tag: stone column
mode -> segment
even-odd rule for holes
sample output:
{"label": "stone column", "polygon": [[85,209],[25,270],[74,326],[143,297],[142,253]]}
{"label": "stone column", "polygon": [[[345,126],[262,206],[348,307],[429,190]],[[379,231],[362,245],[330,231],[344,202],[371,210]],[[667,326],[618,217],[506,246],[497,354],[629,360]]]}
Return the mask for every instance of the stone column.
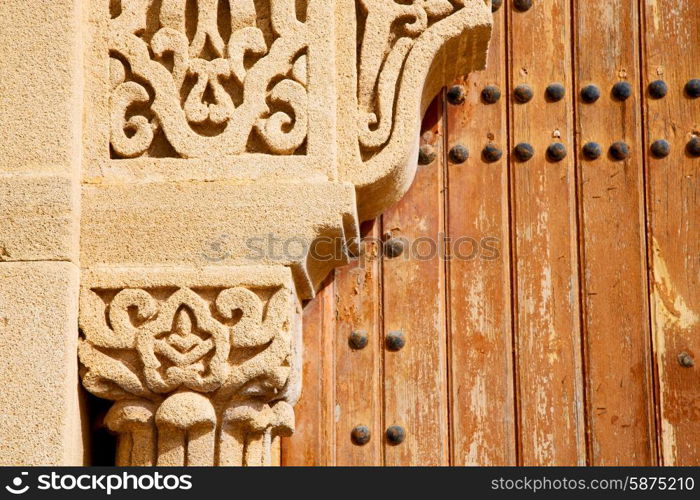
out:
{"label": "stone column", "polygon": [[81,0],[55,0],[29,3],[23,0],[3,0],[0,4],[0,176],[0,385],[0,465],[78,465],[84,461],[78,395],[78,366],[75,354],[77,346],[79,187],[82,93]]}

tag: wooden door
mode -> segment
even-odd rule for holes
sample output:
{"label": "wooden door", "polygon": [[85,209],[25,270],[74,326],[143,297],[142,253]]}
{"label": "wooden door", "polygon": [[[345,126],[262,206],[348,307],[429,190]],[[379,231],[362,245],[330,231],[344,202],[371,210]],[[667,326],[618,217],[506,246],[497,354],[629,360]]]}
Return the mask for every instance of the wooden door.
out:
{"label": "wooden door", "polygon": [[[693,359],[700,355],[700,159],[700,102],[692,79],[700,79],[700,0],[533,0],[530,9],[517,9],[523,2],[505,0],[494,11],[494,29],[487,69],[459,81],[436,98],[425,119],[421,144],[429,145],[411,191],[397,206],[363,228],[366,239],[361,260],[336,272],[305,310],[304,394],[297,408],[297,433],[281,443],[281,463],[292,465],[700,465],[700,368]],[[407,242],[401,256],[382,253],[384,241],[393,237]],[[387,438],[387,428],[401,427],[404,440]],[[514,152],[530,144],[533,157],[520,160]],[[459,145],[469,150],[469,159],[461,159]],[[405,346],[390,342],[399,331]],[[352,433],[359,426],[371,436]]]}

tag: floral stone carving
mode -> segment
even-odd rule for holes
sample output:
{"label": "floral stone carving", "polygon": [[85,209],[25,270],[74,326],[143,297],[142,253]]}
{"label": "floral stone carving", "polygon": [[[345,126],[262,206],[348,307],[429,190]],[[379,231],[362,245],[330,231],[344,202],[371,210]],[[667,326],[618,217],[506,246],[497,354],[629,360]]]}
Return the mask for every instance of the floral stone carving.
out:
{"label": "floral stone carving", "polygon": [[293,293],[291,275],[284,269],[225,268],[189,274],[181,270],[140,270],[98,272],[85,276],[80,301],[82,338],[79,345],[83,384],[93,394],[116,401],[106,416],[106,425],[119,435],[117,465],[265,465],[270,463],[269,446],[274,435],[290,435],[294,427],[294,416],[289,401],[293,401],[298,388],[295,343],[299,325],[298,317],[299,307]]}
{"label": "floral stone carving", "polygon": [[[273,437],[291,434],[294,426],[292,407],[300,393],[300,301],[309,298],[332,267],[345,264],[356,249],[360,221],[374,217],[405,194],[415,174],[420,116],[439,89],[453,78],[484,66],[492,15],[484,0],[89,0],[86,15],[81,239],[80,358],[83,384],[92,394],[115,401],[105,423],[120,436],[117,463],[125,465],[269,465]],[[300,254],[251,252],[251,240],[296,242],[306,250]]]}

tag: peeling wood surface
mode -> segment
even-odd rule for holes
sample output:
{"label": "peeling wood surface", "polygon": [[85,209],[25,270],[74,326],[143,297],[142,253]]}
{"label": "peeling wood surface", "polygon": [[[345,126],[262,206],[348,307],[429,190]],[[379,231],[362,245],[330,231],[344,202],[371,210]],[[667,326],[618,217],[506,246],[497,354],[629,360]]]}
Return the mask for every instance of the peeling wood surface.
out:
{"label": "peeling wood surface", "polygon": [[[405,429],[407,439],[398,446],[384,446],[385,465],[449,465],[447,389],[444,262],[440,257],[426,258],[430,252],[437,251],[438,245],[433,246],[428,241],[437,242],[444,231],[443,188],[443,171],[438,160],[430,165],[419,166],[416,178],[408,196],[383,215],[383,234],[396,238],[404,238],[413,243],[405,249],[403,254],[395,258],[384,256],[382,269],[383,299],[383,327],[385,336],[394,330],[403,332],[406,339],[405,347],[396,353],[384,348],[384,419],[386,427],[398,425]],[[442,122],[443,98],[438,98],[427,112],[423,130],[423,142],[434,143],[438,159],[444,156],[442,144],[444,131]]]}
{"label": "peeling wood surface", "polygon": [[[584,312],[584,328],[590,458],[591,465],[642,465],[655,463],[654,416],[646,262],[644,191],[644,148],[641,138],[641,90],[639,66],[639,19],[637,3],[626,0],[599,2],[576,0],[574,14],[576,38],[575,68],[576,89],[594,82],[602,91],[597,103],[587,104],[576,98],[577,131],[580,146],[594,140],[606,151],[614,143],[621,140],[629,146],[630,157],[620,162],[605,154],[591,161],[578,154],[581,226],[582,280],[581,295]],[[619,81],[632,84],[632,95],[624,101],[615,100],[610,91]],[[592,39],[588,33],[598,34]]]}
{"label": "peeling wood surface", "polygon": [[[447,263],[448,325],[450,372],[450,398],[452,463],[456,465],[512,465],[516,464],[515,437],[512,325],[511,312],[509,218],[509,185],[507,115],[503,99],[495,104],[484,104],[481,98],[481,90],[488,85],[498,86],[504,92],[506,88],[505,8],[494,14],[494,27],[487,71],[471,74],[463,83],[466,90],[465,102],[460,105],[447,105],[447,145],[462,144],[472,152],[466,165],[448,162],[445,188],[447,233],[454,236]],[[489,162],[483,158],[481,152],[486,145],[497,147],[504,153],[500,160]]]}
{"label": "peeling wood surface", "polygon": [[[363,232],[368,239],[361,261],[338,271],[306,309],[304,321],[304,393],[296,408],[297,433],[281,442],[283,465],[654,465],[700,465],[700,158],[692,158],[684,148],[692,136],[700,134],[700,99],[690,99],[682,90],[689,78],[700,78],[698,0],[536,0],[529,12],[515,12],[508,1],[497,11],[488,69],[457,82],[467,90],[464,104],[451,105],[440,95],[427,113],[421,142],[434,145],[436,160],[419,168],[416,182],[404,200]],[[376,241],[387,233],[411,239],[445,237],[434,259],[381,258]],[[408,342],[400,352],[386,351],[383,336],[395,329],[403,329]],[[509,153],[518,142],[532,143],[536,155],[526,163],[515,161]],[[626,141],[632,154],[625,161],[613,161],[606,152],[614,141]],[[406,428],[406,441],[396,447],[388,444],[383,434],[390,424]],[[545,160],[545,150],[553,141],[565,144],[568,154],[560,163]],[[622,103],[611,98],[611,87],[621,80],[632,84],[632,96]],[[554,82],[563,83],[567,94],[559,103],[544,100],[545,87]],[[656,139],[665,139],[672,145],[669,157],[657,160],[647,151]],[[355,425],[366,425],[372,433],[369,443],[358,447],[349,437]],[[503,97],[495,104],[485,104],[479,94],[485,85],[499,85]],[[579,151],[589,141],[599,142],[605,154],[595,161],[586,160]],[[595,104],[583,104],[578,91],[591,82],[602,90]],[[647,84],[662,78],[670,89],[664,99],[649,98]],[[515,85],[530,84],[534,98],[523,105],[511,98]],[[458,143],[470,149],[470,158],[460,165],[449,160],[448,151]],[[347,344],[352,330],[366,330],[368,347],[356,351]],[[502,159],[487,163],[480,152],[487,143],[502,147]],[[483,246],[474,258],[456,258],[454,242],[462,238],[460,252],[469,254],[474,241]],[[695,367],[682,367],[677,356],[684,352],[695,359]]]}
{"label": "peeling wood surface", "polygon": [[[682,90],[690,78],[700,78],[700,62],[697,51],[700,46],[700,20],[698,0],[645,0],[641,2],[644,37],[642,71],[645,85],[660,78],[667,82],[669,92],[665,98],[657,100],[645,96],[644,103],[647,145],[658,139],[666,139],[672,147],[668,157],[658,160],[647,154],[648,181],[647,196],[651,277],[651,306],[654,358],[658,372],[658,438],[661,464],[682,466],[700,464],[700,169],[700,159],[690,157],[684,148],[691,137],[700,135],[700,99],[690,99]],[[680,366],[678,355],[685,352],[695,358],[697,364],[691,368]]]}
{"label": "peeling wood surface", "polygon": [[[535,95],[527,104],[510,101],[510,135],[512,144],[527,142],[534,148],[534,156],[528,162],[511,162],[512,180],[511,216],[514,222],[514,279],[517,389],[521,455],[520,463],[524,465],[577,465],[584,454],[583,376],[581,366],[580,310],[577,291],[579,282],[578,265],[575,166],[573,154],[569,154],[559,162],[548,160],[546,150],[553,143],[560,143],[573,153],[573,108],[571,96],[571,18],[568,0],[554,0],[547,2],[534,2],[532,8],[526,12],[511,10],[509,26],[509,75],[511,90],[520,85],[530,85]],[[545,90],[550,83],[562,83],[568,97],[558,102],[548,102],[545,98]]]}

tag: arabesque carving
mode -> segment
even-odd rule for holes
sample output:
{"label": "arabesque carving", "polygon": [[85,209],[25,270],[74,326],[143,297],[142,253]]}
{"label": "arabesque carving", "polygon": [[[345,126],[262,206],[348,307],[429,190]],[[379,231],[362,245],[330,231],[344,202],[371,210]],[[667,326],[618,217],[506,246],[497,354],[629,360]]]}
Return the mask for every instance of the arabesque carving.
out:
{"label": "arabesque carving", "polygon": [[290,435],[294,427],[294,416],[290,403],[281,399],[290,396],[290,387],[295,384],[294,342],[297,307],[288,279],[265,270],[249,269],[251,273],[274,278],[265,282],[245,281],[239,284],[229,280],[225,285],[201,287],[202,281],[193,280],[191,286],[174,286],[175,282],[186,283],[188,277],[177,270],[156,273],[144,271],[149,281],[140,280],[137,276],[112,272],[95,275],[90,286],[84,286],[81,298],[81,329],[83,335],[79,345],[83,384],[93,394],[116,402],[105,417],[107,426],[119,435],[117,465],[266,465],[270,463],[269,446],[275,435]]}
{"label": "arabesque carving", "polygon": [[437,22],[465,6],[465,0],[413,0],[409,2],[398,2],[394,0],[358,0],[358,45],[359,49],[358,66],[358,97],[361,115],[360,121],[359,140],[363,153],[371,152],[386,144],[390,137],[395,116],[396,96],[406,60],[417,38]]}
{"label": "arabesque carving", "polygon": [[157,151],[152,147],[157,134],[173,148],[163,155],[190,158],[241,154],[247,151],[267,152],[273,154],[292,154],[302,146],[307,134],[307,52],[309,36],[305,22],[299,20],[296,1],[212,0],[123,0],[109,23],[109,40],[111,92],[111,145],[114,158],[131,158]]}

